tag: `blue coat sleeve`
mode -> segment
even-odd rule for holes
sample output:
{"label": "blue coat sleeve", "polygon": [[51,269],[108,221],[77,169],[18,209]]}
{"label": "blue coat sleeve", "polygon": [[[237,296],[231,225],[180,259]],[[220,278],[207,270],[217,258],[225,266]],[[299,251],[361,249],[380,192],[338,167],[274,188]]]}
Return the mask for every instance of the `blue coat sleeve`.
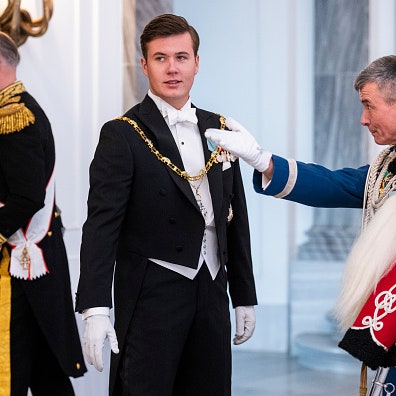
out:
{"label": "blue coat sleeve", "polygon": [[[262,176],[260,172],[254,170],[253,183],[255,191],[261,194],[272,196],[282,195],[282,198],[288,200],[309,206],[318,207],[334,208],[339,207],[362,208],[363,202],[365,183],[369,167],[369,164],[358,168],[344,168],[332,171],[323,166],[312,163],[305,163],[293,160],[296,166],[293,171],[290,166],[290,162],[284,158],[273,155],[274,167],[274,172],[272,180],[265,190],[262,187]],[[290,177],[292,172],[295,172],[294,177]]]}

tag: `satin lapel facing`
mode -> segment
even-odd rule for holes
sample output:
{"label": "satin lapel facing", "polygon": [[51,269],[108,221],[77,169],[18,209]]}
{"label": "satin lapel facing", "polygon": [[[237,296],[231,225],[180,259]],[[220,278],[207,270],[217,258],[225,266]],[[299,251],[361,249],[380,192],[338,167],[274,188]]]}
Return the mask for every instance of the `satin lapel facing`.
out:
{"label": "satin lapel facing", "polygon": [[[161,154],[165,157],[169,158],[172,163],[182,170],[184,170],[183,162],[171,132],[168,127],[163,117],[158,109],[150,98],[146,96],[146,97],[142,103],[140,113],[141,119],[158,141],[153,143]],[[195,207],[199,212],[199,208],[191,188],[187,180],[185,180],[164,164],[170,176],[181,190]]]}
{"label": "satin lapel facing", "polygon": [[[221,209],[223,201],[223,194],[222,163],[215,163],[209,171],[207,175],[208,179],[212,202],[215,218],[217,221],[217,216],[221,213]],[[212,153],[212,152],[208,147],[206,136],[205,138],[204,133],[208,128],[219,128],[218,117],[212,113],[208,113],[201,110],[197,108],[196,112],[198,119],[198,126],[200,131],[204,153],[205,161],[206,163],[208,161]]]}

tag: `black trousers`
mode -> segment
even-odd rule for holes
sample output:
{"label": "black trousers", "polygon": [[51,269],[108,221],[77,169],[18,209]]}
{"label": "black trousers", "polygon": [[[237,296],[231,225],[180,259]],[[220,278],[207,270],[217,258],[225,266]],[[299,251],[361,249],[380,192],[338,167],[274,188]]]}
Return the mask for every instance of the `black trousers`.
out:
{"label": "black trousers", "polygon": [[116,387],[118,396],[229,396],[231,392],[231,330],[225,270],[220,270],[215,280],[212,279],[205,263],[193,281],[149,261],[137,304],[130,324],[118,374]]}
{"label": "black trousers", "polygon": [[49,347],[42,333],[30,307],[23,290],[21,286],[21,280],[12,279],[11,300],[10,350],[11,356],[11,396],[27,396],[29,387],[33,396],[74,396],[73,388],[69,377],[64,373]]}

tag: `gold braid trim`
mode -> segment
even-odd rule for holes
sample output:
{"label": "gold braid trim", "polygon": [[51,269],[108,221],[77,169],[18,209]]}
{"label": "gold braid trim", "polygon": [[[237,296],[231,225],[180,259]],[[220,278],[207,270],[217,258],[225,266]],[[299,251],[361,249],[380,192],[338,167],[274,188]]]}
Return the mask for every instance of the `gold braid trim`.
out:
{"label": "gold braid trim", "polygon": [[[1,233],[0,235],[0,252],[1,252],[2,246],[7,240]],[[1,253],[0,255],[1,258]]]}
{"label": "gold braid trim", "polygon": [[[156,156],[158,160],[165,164],[167,166],[179,176],[184,179],[190,181],[197,181],[202,179],[209,171],[213,164],[218,162],[217,157],[222,150],[222,148],[218,146],[216,148],[212,153],[211,156],[205,166],[200,170],[199,174],[194,176],[190,175],[185,171],[181,169],[171,162],[169,158],[163,156],[154,146],[150,139],[145,135],[143,131],[135,121],[125,116],[121,116],[116,118],[117,120],[121,120],[129,123],[140,136],[147,145],[152,153]],[[220,120],[220,129],[224,130],[226,125],[225,124],[225,117],[219,114]]]}
{"label": "gold braid trim", "polygon": [[366,182],[364,198],[362,227],[365,228],[376,212],[384,203],[392,190],[396,190],[396,175],[393,175],[386,185],[382,192],[380,189],[389,165],[396,157],[396,152],[393,146],[389,146],[380,152],[370,166],[366,180]]}
{"label": "gold braid trim", "polygon": [[2,258],[0,262],[0,313],[1,311],[0,320],[0,395],[10,395],[11,391],[11,378],[10,355],[10,331],[11,309],[11,280],[8,269],[10,258],[7,248],[3,247],[2,254]]}
{"label": "gold braid trim", "polygon": [[7,87],[0,92],[0,135],[12,133],[20,131],[29,125],[35,123],[35,118],[31,110],[26,107],[24,103],[20,103],[20,94],[26,90],[22,82],[17,82]]}

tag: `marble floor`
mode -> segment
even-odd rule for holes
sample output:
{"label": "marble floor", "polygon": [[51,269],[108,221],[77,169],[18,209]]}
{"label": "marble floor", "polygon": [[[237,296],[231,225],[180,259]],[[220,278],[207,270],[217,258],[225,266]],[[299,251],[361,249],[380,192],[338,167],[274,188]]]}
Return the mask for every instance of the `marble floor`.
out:
{"label": "marble floor", "polygon": [[[284,354],[260,352],[237,351],[233,350],[233,385],[232,396],[333,396],[355,396],[359,395],[359,381],[360,373],[352,374],[344,374],[325,371],[318,371],[303,367],[294,359]],[[368,380],[370,386],[373,373],[369,369]]]}
{"label": "marble floor", "polygon": [[[342,371],[335,372],[315,370],[305,367],[287,354],[268,352],[239,350],[233,347],[233,379],[232,396],[359,396],[359,365],[356,374],[354,369],[346,373]],[[107,389],[108,369],[101,373],[89,366],[89,371],[84,377],[74,380],[76,396],[104,396],[108,395]],[[368,382],[370,387],[374,373],[369,369]]]}

